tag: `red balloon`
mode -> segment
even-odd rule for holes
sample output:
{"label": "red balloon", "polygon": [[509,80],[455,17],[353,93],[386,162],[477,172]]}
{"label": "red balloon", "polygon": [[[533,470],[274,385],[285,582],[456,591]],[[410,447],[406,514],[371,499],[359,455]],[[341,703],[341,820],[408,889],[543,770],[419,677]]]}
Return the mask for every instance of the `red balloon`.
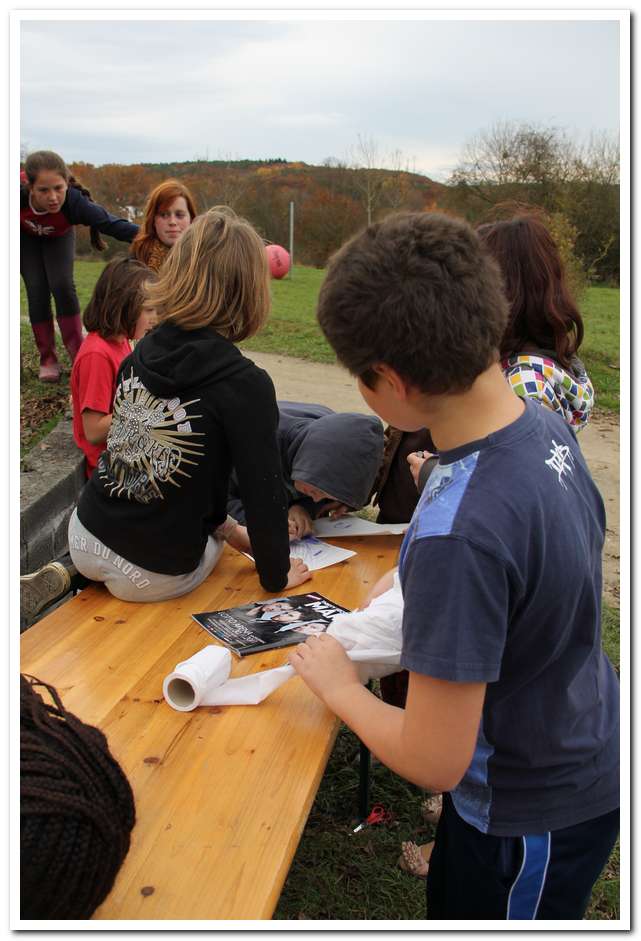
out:
{"label": "red balloon", "polygon": [[282,246],[274,244],[269,244],[265,249],[271,274],[274,279],[282,279],[288,272],[290,268],[290,255]]}

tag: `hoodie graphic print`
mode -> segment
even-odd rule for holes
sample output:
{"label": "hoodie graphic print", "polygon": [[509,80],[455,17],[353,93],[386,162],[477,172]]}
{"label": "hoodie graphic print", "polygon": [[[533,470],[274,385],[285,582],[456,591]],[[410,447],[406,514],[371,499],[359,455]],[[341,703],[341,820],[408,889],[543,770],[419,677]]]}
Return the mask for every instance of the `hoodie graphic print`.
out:
{"label": "hoodie graphic print", "polygon": [[199,439],[203,434],[192,430],[191,421],[203,415],[187,412],[200,402],[198,398],[183,402],[177,395],[169,400],[152,395],[130,369],[128,378],[122,377],[115,396],[112,425],[107,440],[107,450],[98,472],[108,490],[145,504],[164,498],[159,484],[168,482],[181,487],[181,478],[190,476],[189,467],[195,465],[203,455],[204,445]]}

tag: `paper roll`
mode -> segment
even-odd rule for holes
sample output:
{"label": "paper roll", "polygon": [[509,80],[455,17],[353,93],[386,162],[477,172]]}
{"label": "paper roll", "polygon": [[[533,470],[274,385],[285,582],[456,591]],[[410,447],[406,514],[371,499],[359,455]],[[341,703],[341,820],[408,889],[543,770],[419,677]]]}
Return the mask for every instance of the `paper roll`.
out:
{"label": "paper roll", "polygon": [[209,691],[222,686],[229,678],[231,670],[231,655],[228,649],[214,645],[209,645],[187,660],[178,664],[173,672],[166,677],[163,683],[163,694],[166,701],[177,711],[190,711],[202,704],[212,704],[204,701]]}
{"label": "paper roll", "polygon": [[[291,666],[287,665],[229,680],[231,657],[227,649],[210,645],[197,653],[192,658],[177,665],[176,670],[167,676],[163,683],[163,695],[168,704],[178,711],[190,711],[200,706],[239,705],[257,705],[296,673]],[[381,663],[384,674],[397,671],[400,654],[380,649],[376,650],[347,650],[348,657],[358,665],[362,682],[366,682],[374,673],[378,677]]]}

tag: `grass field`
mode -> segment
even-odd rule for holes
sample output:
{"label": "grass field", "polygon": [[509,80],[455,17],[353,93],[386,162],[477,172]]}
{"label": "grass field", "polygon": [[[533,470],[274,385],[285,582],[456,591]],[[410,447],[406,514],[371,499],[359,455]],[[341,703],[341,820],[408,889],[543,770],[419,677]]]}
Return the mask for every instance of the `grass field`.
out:
{"label": "grass field", "polygon": [[[295,267],[292,278],[272,282],[273,302],[270,319],[260,334],[242,345],[249,350],[273,352],[318,362],[335,362],[334,354],[322,336],[315,320],[315,305],[325,271],[314,268]],[[587,290],[581,305],[585,323],[585,337],[581,353],[596,390],[597,408],[612,412],[619,411],[619,289],[592,287]],[[21,303],[23,374],[22,405],[30,398],[56,400],[56,391],[42,386],[37,379],[37,363],[26,312],[26,300],[22,286]],[[76,285],[82,309],[86,305],[102,266],[101,262],[77,260],[75,268]],[[59,391],[64,389],[66,383],[64,377]],[[26,446],[34,443],[31,436]]]}
{"label": "grass field", "polygon": [[[371,803],[381,802],[396,815],[392,825],[368,828],[356,835],[351,835],[357,804],[357,739],[345,728],[339,736],[278,905],[275,919],[422,919],[425,915],[425,887],[422,881],[404,874],[396,865],[402,839],[423,842],[431,837],[432,829],[422,821],[419,809],[421,792],[379,764],[372,769]],[[295,267],[292,279],[273,283],[273,311],[264,332],[244,345],[249,349],[274,352],[319,362],[334,362],[334,355],[318,331],[314,316],[316,299],[324,274],[322,270]],[[581,353],[596,388],[598,408],[613,412],[619,412],[619,290],[604,288],[589,288],[581,305],[585,321],[585,339]],[[68,363],[59,386],[45,386],[37,381],[37,363],[22,294],[21,343],[23,369],[21,395],[22,447],[27,451],[58,420],[68,401]],[[617,848],[594,890],[588,919],[615,919],[619,917],[619,857]],[[81,307],[85,307],[102,266],[100,262],[76,262],[76,281]],[[603,642],[612,662],[618,666],[619,611],[604,605]]]}

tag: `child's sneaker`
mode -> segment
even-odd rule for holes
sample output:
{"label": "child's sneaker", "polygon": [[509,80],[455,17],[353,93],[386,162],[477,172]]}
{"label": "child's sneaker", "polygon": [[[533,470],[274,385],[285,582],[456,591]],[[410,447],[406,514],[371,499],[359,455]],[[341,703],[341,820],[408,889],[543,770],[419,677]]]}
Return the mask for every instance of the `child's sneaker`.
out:
{"label": "child's sneaker", "polygon": [[61,562],[51,561],[35,572],[20,577],[20,610],[21,618],[29,622],[46,606],[66,594],[71,589],[71,574]]}

